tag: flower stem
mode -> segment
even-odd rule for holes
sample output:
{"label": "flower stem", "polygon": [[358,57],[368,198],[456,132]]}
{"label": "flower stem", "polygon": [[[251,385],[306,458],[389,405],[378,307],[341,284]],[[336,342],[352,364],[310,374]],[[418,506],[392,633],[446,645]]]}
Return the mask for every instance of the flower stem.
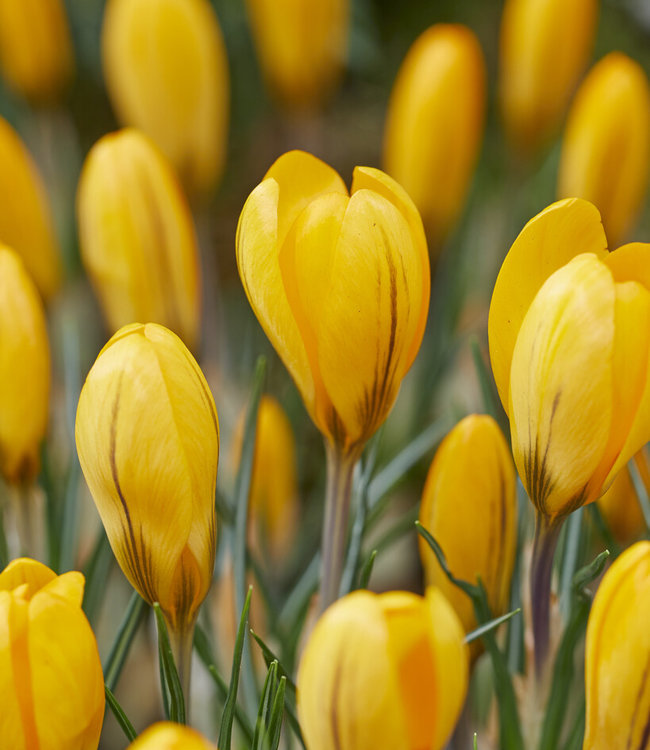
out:
{"label": "flower stem", "polygon": [[536,515],[535,530],[530,577],[530,588],[532,619],[534,642],[535,670],[537,681],[541,682],[548,657],[550,634],[550,616],[551,584],[553,561],[562,521],[551,522],[539,512]]}
{"label": "flower stem", "polygon": [[319,612],[321,613],[338,598],[343,569],[346,537],[347,532],[353,473],[358,454],[347,454],[327,441],[326,445],[327,463],[327,472],[324,522],[321,546],[321,580],[319,600]]}

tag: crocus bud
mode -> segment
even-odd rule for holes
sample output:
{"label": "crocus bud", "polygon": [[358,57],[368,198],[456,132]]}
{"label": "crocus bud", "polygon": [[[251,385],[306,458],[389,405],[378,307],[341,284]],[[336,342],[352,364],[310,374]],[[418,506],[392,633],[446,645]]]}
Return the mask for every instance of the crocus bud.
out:
{"label": "crocus bud", "polygon": [[39,469],[39,449],[47,428],[48,421],[50,382],[50,355],[44,309],[37,290],[21,260],[12,250],[0,244],[0,474],[10,483],[30,482],[37,476]]}
{"label": "crocus bud", "polygon": [[[615,538],[621,545],[626,546],[640,537],[647,528],[638,496],[631,478],[629,467],[619,472],[609,488],[598,500],[598,507],[609,529]],[[650,492],[650,470],[646,453],[643,448],[632,458],[647,492]]]}
{"label": "crocus bud", "polygon": [[215,750],[214,746],[193,729],[170,722],[161,722],[152,726],[144,732],[129,746],[128,750]]}
{"label": "crocus bud", "polygon": [[501,24],[499,87],[501,109],[507,133],[519,150],[525,153],[533,152],[557,130],[579,78],[587,65],[594,41],[598,8],[598,0],[506,0]]}
{"label": "crocus bud", "polygon": [[650,439],[650,381],[646,373],[650,347],[650,245],[629,244],[608,255],[607,243],[597,209],[585,200],[573,199],[552,204],[527,224],[508,253],[495,284],[489,319],[490,352],[497,388],[510,419],[513,453],[519,474],[533,504],[549,523],[598,498],[629,459]]}
{"label": "crocus bud", "polygon": [[208,592],[212,578],[216,540],[214,503],[219,444],[217,413],[210,390],[195,360],[177,336],[158,324],[134,324],[121,329],[107,342],[89,373],[80,396],[76,422],[76,442],[81,466],[116,557],[127,579],[148,603],[159,602],[171,631],[177,635],[191,632],[199,607]]}
{"label": "crocus bud", "polygon": [[54,101],[71,77],[74,65],[72,44],[63,0],[0,0],[0,66],[3,76],[11,88],[21,95],[35,102]]}
{"label": "crocus bud", "polygon": [[386,171],[404,187],[420,211],[430,243],[437,247],[454,224],[463,206],[483,135],[486,97],[485,64],[480,45],[474,33],[466,26],[440,24],[431,27],[421,34],[411,47],[398,73],[390,98],[384,140],[384,164]]}
{"label": "crocus bud", "polygon": [[[450,569],[457,578],[476,584],[479,578],[486,590],[491,611],[495,617],[506,612],[509,604],[511,579],[516,549],[517,519],[516,476],[508,445],[496,422],[487,415],[470,415],[457,424],[442,442],[431,465],[424,488],[419,517],[420,522],[435,538],[443,549]],[[421,539],[420,552],[427,583],[439,587],[456,611],[467,633],[477,625],[469,596],[449,582],[429,546]]]}
{"label": "crocus bud", "polygon": [[329,442],[341,451],[355,454],[386,418],[397,395],[400,384],[419,350],[428,311],[430,280],[426,240],[417,209],[401,187],[381,171],[364,167],[355,168],[350,196],[337,172],[306,152],[293,151],[279,158],[248,198],[240,217],[237,235],[237,259],[241,280],[255,314],[297,385],[310,416]]}
{"label": "crocus bud", "polygon": [[613,52],[596,64],[580,87],[570,111],[563,141],[558,180],[558,197],[581,197],[593,202],[601,213],[608,236],[614,246],[624,239],[638,214],[646,192],[650,170],[650,89],[646,75],[640,65],[622,53]]}
{"label": "crocus bud", "polygon": [[[298,503],[296,452],[295,439],[290,422],[277,400],[265,394],[260,400],[258,409],[254,460],[251,480],[249,502],[251,541],[254,548],[267,552],[275,562],[285,559],[296,531]],[[237,465],[240,461],[245,413],[241,415],[234,437],[234,455]]]}
{"label": "crocus bud", "polygon": [[13,561],[0,574],[0,691],[2,697],[2,718],[0,722],[0,747],[15,750],[59,750],[66,748],[77,750],[97,750],[105,707],[103,675],[95,637],[81,607],[85,579],[79,572],[69,572],[57,577],[49,568],[31,559],[22,558]]}
{"label": "crocus bud", "polygon": [[455,725],[466,695],[468,678],[468,653],[461,624],[453,609],[439,590],[430,587],[424,598],[407,592],[392,592],[378,595],[365,591],[357,591],[337,601],[319,619],[309,639],[302,657],[297,678],[298,714],[308,750],[376,750],[383,747],[404,750],[442,750]]}
{"label": "crocus bud", "polygon": [[586,727],[583,748],[587,750],[625,750],[633,748],[641,750],[648,747],[647,665],[650,660],[650,630],[647,625],[650,618],[650,542],[642,541],[632,546],[616,559],[605,575],[598,589],[589,617],[586,642],[585,665]]}
{"label": "crocus bud", "polygon": [[321,0],[315,3],[307,3],[302,0],[247,0],[248,12],[261,66],[270,89],[285,106],[297,110],[308,110],[317,108],[337,84],[346,62],[350,5],[349,0]]}
{"label": "crocus bud", "polygon": [[10,246],[20,254],[41,295],[47,300],[52,297],[60,285],[61,269],[58,246],[44,186],[35,164],[18,135],[6,121],[0,117],[0,199],[0,241]]}
{"label": "crocus bud", "polygon": [[198,249],[191,215],[176,179],[164,156],[148,138],[134,129],[127,129],[103,137],[91,149],[85,163],[78,188],[77,211],[82,259],[96,291],[111,332],[133,321],[146,320],[160,323],[176,332],[191,349],[197,345],[200,322],[200,291]]}
{"label": "crocus bud", "polygon": [[229,85],[227,57],[217,18],[208,0],[108,0],[106,7],[102,33],[103,66],[108,92],[119,119],[125,124],[139,128],[153,139],[172,163],[184,184],[192,191],[203,192],[213,187],[222,173],[225,157],[229,103]]}

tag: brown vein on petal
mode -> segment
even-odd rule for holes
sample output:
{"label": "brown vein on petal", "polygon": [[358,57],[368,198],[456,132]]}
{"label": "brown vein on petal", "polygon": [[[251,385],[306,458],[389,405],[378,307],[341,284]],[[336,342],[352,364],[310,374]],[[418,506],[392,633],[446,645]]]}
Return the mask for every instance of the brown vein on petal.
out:
{"label": "brown vein on petal", "polygon": [[[541,513],[548,515],[546,503],[554,485],[553,481],[548,470],[548,453],[552,438],[553,422],[562,392],[557,392],[553,401],[549,422],[547,439],[543,457],[540,459],[539,432],[535,437],[534,450],[529,452],[525,460],[525,468],[526,482],[529,488],[531,500]],[[530,419],[528,423],[529,437],[529,447],[532,443],[531,426]]]}
{"label": "brown vein on petal", "polygon": [[[639,724],[641,707],[642,702],[647,686],[650,667],[650,660],[646,659],[646,662],[637,693],[631,718],[628,739],[626,746],[626,750],[631,750],[633,746],[633,741],[635,730]],[[650,738],[650,716],[647,716],[645,725],[640,739],[640,743],[636,746],[637,750],[644,750],[646,747]]]}

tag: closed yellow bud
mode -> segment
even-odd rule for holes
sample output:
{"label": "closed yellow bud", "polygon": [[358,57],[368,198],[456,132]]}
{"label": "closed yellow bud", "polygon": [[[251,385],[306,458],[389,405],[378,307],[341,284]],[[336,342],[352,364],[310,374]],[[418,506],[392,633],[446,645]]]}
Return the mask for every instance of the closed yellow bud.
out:
{"label": "closed yellow bud", "polygon": [[607,244],[597,209],[585,200],[573,199],[554,203],[527,224],[508,253],[495,284],[489,319],[490,351],[496,383],[511,424],[513,454],[521,479],[539,513],[551,522],[598,497],[628,460],[650,439],[650,380],[647,375],[650,341],[650,245],[629,244],[607,255]]}
{"label": "closed yellow bud", "polygon": [[503,12],[500,41],[499,93],[503,118],[508,135],[521,151],[532,152],[551,136],[558,127],[580,76],[587,65],[594,41],[598,11],[598,0],[506,0]]}
{"label": "closed yellow bud", "polygon": [[202,737],[199,733],[188,727],[168,722],[161,722],[152,726],[144,732],[130,745],[128,750],[215,750],[214,746]]}
{"label": "closed yellow bud", "polygon": [[0,117],[0,199],[0,241],[10,246],[20,254],[41,295],[47,300],[52,297],[60,285],[61,269],[58,246],[44,186],[35,164],[18,135],[6,121]]}
{"label": "closed yellow bud", "polygon": [[229,85],[227,57],[218,21],[209,0],[108,0],[102,30],[103,68],[110,97],[121,123],[139,128],[153,139],[172,163],[184,184],[192,191],[201,192],[212,188],[222,173],[225,158],[229,103]]}
{"label": "closed yellow bud", "polygon": [[[264,394],[260,400],[258,410],[254,459],[250,488],[249,507],[253,546],[259,550],[267,550],[275,561],[280,561],[287,556],[289,547],[295,536],[298,512],[298,495],[295,439],[290,422],[277,400]],[[237,465],[240,461],[245,413],[242,415],[234,437],[234,455]]]}
{"label": "closed yellow bud", "polygon": [[311,750],[376,750],[381,747],[396,750],[442,750],[452,732],[465,699],[468,680],[468,653],[461,624],[452,608],[440,591],[431,586],[424,597],[405,592],[391,592],[379,595],[360,590],[344,597],[327,609],[316,624],[303,653],[297,677],[299,718],[307,746]]}
{"label": "closed yellow bud", "polygon": [[426,240],[417,209],[401,187],[381,171],[364,167],[355,168],[350,196],[337,172],[305,152],[291,151],[278,159],[248,198],[240,217],[237,235],[237,261],[244,289],[261,325],[295,381],[313,421],[331,444],[346,452],[355,453],[385,419],[397,395],[400,384],[419,350],[428,312],[430,281]]}
{"label": "closed yellow bud", "polygon": [[640,65],[622,53],[615,52],[608,55],[595,65],[581,86],[570,111],[563,142],[558,181],[558,197],[576,196],[592,201],[601,212],[605,228],[612,244],[617,245],[629,231],[639,211],[645,195],[650,173],[650,89],[646,75]]}
{"label": "closed yellow bud", "polygon": [[650,542],[642,541],[632,546],[616,559],[605,575],[598,589],[589,617],[587,632],[585,662],[586,727],[583,750],[646,750],[650,745],[650,696],[647,667],[650,658]]}
{"label": "closed yellow bud", "polygon": [[[630,475],[629,469],[625,467],[615,478],[611,486],[598,500],[598,507],[608,527],[618,542],[625,546],[639,538],[646,529],[646,524],[637,494]],[[642,449],[635,455],[633,459],[646,490],[650,492],[650,468],[648,464],[646,452]]]}
{"label": "closed yellow bud", "polygon": [[2,698],[2,718],[0,722],[0,747],[15,750],[97,750],[102,724],[105,704],[103,675],[95,637],[81,607],[84,587],[84,578],[79,572],[69,572],[57,577],[49,568],[31,559],[22,558],[13,561],[0,574],[0,694]]}
{"label": "closed yellow bud", "polygon": [[119,330],[101,351],[86,380],[80,396],[76,422],[76,441],[80,464],[118,562],[131,584],[148,603],[159,602],[169,625],[176,635],[191,632],[199,607],[208,592],[212,578],[216,541],[216,525],[214,505],[219,443],[217,414],[211,392],[195,360],[176,335],[158,324],[133,324]]}
{"label": "closed yellow bud", "polygon": [[[476,584],[480,578],[486,590],[490,607],[495,617],[505,613],[509,605],[511,580],[516,548],[517,522],[516,477],[509,448],[497,423],[487,415],[470,415],[457,424],[440,445],[429,471],[423,493],[419,517],[420,522],[438,541],[444,552],[450,569],[457,578]],[[476,625],[471,599],[448,580],[428,545],[421,539],[420,550],[427,583],[439,587],[456,611],[467,633]]]}
{"label": "closed yellow bud", "polygon": [[0,0],[0,65],[3,76],[12,89],[28,99],[39,102],[55,100],[69,80],[73,71],[74,64],[72,44],[63,0]]}
{"label": "closed yellow bud", "polygon": [[134,129],[127,129],[101,138],[88,154],[78,187],[77,210],[82,259],[96,291],[111,332],[133,321],[144,320],[160,323],[176,332],[191,349],[198,343],[200,319],[200,290],[198,248],[191,216],[175,176],[164,157],[149,139]]}
{"label": "closed yellow bud", "polygon": [[337,84],[346,62],[350,5],[349,0],[320,0],[311,4],[300,0],[247,0],[248,12],[262,70],[270,88],[280,101],[289,107],[297,110],[317,108]]}
{"label": "closed yellow bud", "polygon": [[20,258],[10,248],[0,245],[0,474],[10,483],[28,482],[35,478],[39,469],[39,449],[47,428],[48,420],[50,385],[50,354],[44,310],[40,297]]}
{"label": "closed yellow bud", "polygon": [[466,26],[440,24],[431,27],[421,34],[411,47],[400,69],[390,98],[384,140],[384,164],[386,171],[404,187],[420,211],[430,241],[437,246],[453,226],[463,206],[483,135],[486,96],[485,65],[480,45],[474,33]]}

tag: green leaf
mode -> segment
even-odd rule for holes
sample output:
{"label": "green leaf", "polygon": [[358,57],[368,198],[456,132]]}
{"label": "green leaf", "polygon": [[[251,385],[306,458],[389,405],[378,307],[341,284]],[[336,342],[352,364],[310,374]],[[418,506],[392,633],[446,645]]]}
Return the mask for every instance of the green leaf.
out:
{"label": "green leaf", "polygon": [[373,549],[368,559],[361,570],[358,589],[367,589],[371,576],[374,564],[377,554],[377,549]]}
{"label": "green leaf", "polygon": [[127,717],[125,713],[110,689],[106,684],[105,689],[106,702],[113,713],[119,725],[123,731],[129,742],[133,742],[137,738],[137,734],[132,724]]}
{"label": "green leaf", "polygon": [[422,526],[420,522],[416,520],[415,524],[417,532],[423,537],[434,553],[443,571],[451,583],[458,587],[474,601],[480,596],[480,592],[479,587],[457,578],[453,575],[448,566],[443,550],[433,536]]}
{"label": "green leaf", "polygon": [[650,530],[650,498],[647,490],[638,470],[635,460],[631,459],[627,465],[631,480],[640,505],[647,529]]}
{"label": "green leaf", "polygon": [[564,615],[568,617],[572,603],[572,581],[578,565],[581,539],[583,508],[579,508],[569,516],[565,525],[564,540],[560,571],[560,604]]}
{"label": "green leaf", "polygon": [[186,721],[185,701],[179,676],[172,651],[166,624],[159,603],[155,602],[153,605],[158,633],[159,660],[161,672],[163,679],[162,690],[168,697],[168,707],[169,713],[168,717],[171,721],[184,725]]}
{"label": "green leaf", "polygon": [[273,662],[277,662],[277,672],[280,677],[286,677],[290,688],[295,692],[297,688],[287,672],[283,667],[279,659],[266,644],[258,634],[257,635],[252,629],[250,632],[262,651],[263,657],[268,669]]}
{"label": "green leaf", "polygon": [[242,610],[234,648],[231,678],[225,703],[219,732],[218,743],[219,750],[231,750],[232,730],[239,682],[239,678],[246,631],[248,626],[248,617],[252,592],[252,587],[249,588]]}
{"label": "green leaf", "polygon": [[105,599],[106,582],[115,559],[102,524],[100,525],[91,554],[84,568],[85,584],[83,603],[83,609],[89,621],[93,624]]}
{"label": "green leaf", "polygon": [[590,600],[592,595],[585,588],[601,574],[611,553],[606,549],[599,554],[594,560],[576,572],[573,578],[572,587],[576,595],[586,597]]}
{"label": "green leaf", "polygon": [[115,690],[124,664],[139,626],[143,619],[148,607],[146,602],[141,598],[137,592],[133,592],[123,618],[103,669],[106,684],[111,691]]}
{"label": "green leaf", "polygon": [[481,637],[487,633],[499,627],[503,623],[507,621],[514,616],[522,612],[521,608],[518,608],[513,611],[491,620],[473,630],[465,636],[465,642],[469,643]]}
{"label": "green leaf", "polygon": [[475,731],[473,738],[473,750],[478,750],[478,737],[476,732]]}
{"label": "green leaf", "polygon": [[272,707],[277,671],[278,662],[273,660],[269,666],[263,688],[259,706],[251,750],[265,750],[264,742],[266,733],[266,729]]}
{"label": "green leaf", "polygon": [[285,705],[284,698],[287,679],[284,675],[279,681],[279,685],[276,691],[267,731],[265,745],[271,750],[277,750],[279,744]]}

